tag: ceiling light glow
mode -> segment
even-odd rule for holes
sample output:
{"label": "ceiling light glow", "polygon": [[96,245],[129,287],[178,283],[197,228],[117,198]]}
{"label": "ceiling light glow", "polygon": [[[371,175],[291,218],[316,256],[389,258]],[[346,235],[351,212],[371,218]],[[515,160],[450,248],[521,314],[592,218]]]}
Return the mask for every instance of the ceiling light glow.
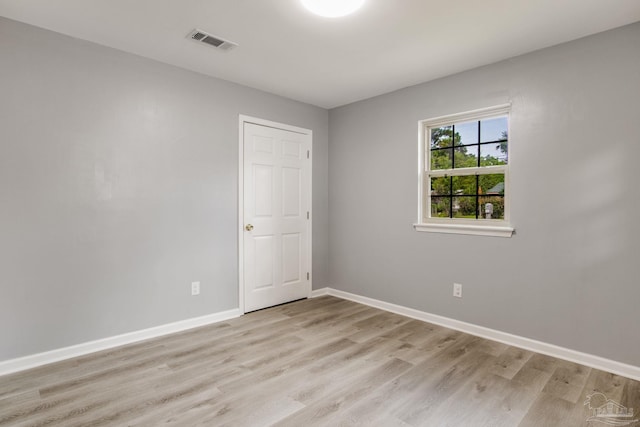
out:
{"label": "ceiling light glow", "polygon": [[365,0],[301,0],[302,4],[310,11],[315,14],[325,17],[341,17],[353,13],[364,4]]}

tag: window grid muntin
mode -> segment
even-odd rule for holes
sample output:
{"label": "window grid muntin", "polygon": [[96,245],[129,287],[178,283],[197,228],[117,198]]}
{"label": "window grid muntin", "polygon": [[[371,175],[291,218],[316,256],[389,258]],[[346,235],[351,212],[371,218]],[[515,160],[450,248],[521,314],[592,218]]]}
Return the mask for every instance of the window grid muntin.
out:
{"label": "window grid muntin", "polygon": [[[455,197],[475,197],[475,220],[484,219],[479,217],[480,205],[479,201],[481,197],[493,197],[502,198],[504,205],[505,193],[499,194],[479,194],[480,184],[480,175],[503,175],[503,182],[506,188],[506,172],[499,173],[475,173],[475,194],[455,194],[454,191],[453,178],[457,176],[474,176],[469,174],[460,175],[456,174],[446,174],[443,176],[428,176],[426,184],[428,187],[428,202],[426,208],[428,210],[430,218],[442,218],[455,219],[453,206]],[[449,217],[432,217],[432,202],[434,198],[449,198]],[[431,178],[443,178],[449,178],[449,194],[432,194],[431,183]]]}
{"label": "window grid muntin", "polygon": [[[496,221],[507,221],[506,204],[507,170],[508,160],[502,165],[481,166],[481,146],[506,142],[508,148],[509,136],[509,113],[481,117],[464,121],[460,120],[438,124],[427,125],[425,135],[428,136],[429,144],[428,152],[426,137],[423,145],[427,158],[425,162],[425,175],[426,181],[422,183],[427,186],[426,199],[424,208],[428,219],[450,220],[457,220],[461,218],[454,218],[453,203],[455,197],[475,197],[475,220],[479,220],[479,198],[488,196],[484,194],[478,194],[479,180],[480,175],[502,174],[505,187],[503,194],[490,196],[502,198],[504,210],[502,217]],[[482,120],[498,119],[496,118],[507,117],[507,138],[485,142],[481,142]],[[477,120],[477,143],[455,145],[455,129],[456,123],[468,123]],[[477,167],[455,168],[455,150],[462,147],[477,147]],[[453,176],[467,176],[476,175],[476,195],[459,195],[453,194]],[[450,127],[451,127],[451,146],[431,148],[432,134],[432,129]],[[451,169],[431,169],[432,153],[436,151],[443,151],[450,150],[451,154]],[[431,195],[431,177],[450,177],[449,187],[450,195]],[[449,198],[449,217],[433,217],[431,202],[435,197],[442,198]]]}
{"label": "window grid muntin", "polygon": [[[450,153],[451,161],[451,169],[456,169],[455,164],[455,157],[456,149],[461,148],[476,147],[476,167],[484,167],[480,165],[482,161],[481,155],[482,151],[480,146],[485,146],[493,144],[499,144],[507,141],[507,147],[509,138],[490,141],[485,142],[481,142],[482,121],[497,118],[506,117],[508,116],[498,115],[498,116],[463,122],[456,122],[459,123],[466,123],[477,122],[477,143],[455,145],[456,123],[452,123],[447,125],[433,126],[428,126],[429,143],[429,162],[425,162],[425,167],[428,171],[431,170],[431,160],[434,152],[449,150]],[[451,127],[451,146],[431,148],[432,138],[431,130],[436,129],[445,128],[447,127]],[[504,163],[508,165],[508,160]],[[443,169],[435,169],[439,171]],[[425,149],[426,147],[426,140],[425,142]]]}

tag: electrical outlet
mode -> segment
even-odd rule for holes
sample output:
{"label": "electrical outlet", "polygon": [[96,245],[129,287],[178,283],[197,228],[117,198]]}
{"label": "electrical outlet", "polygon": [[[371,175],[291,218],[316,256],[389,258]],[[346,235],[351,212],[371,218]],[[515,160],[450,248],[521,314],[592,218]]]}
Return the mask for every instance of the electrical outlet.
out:
{"label": "electrical outlet", "polygon": [[200,293],[200,282],[192,282],[191,285],[191,294],[192,296],[199,295]]}
{"label": "electrical outlet", "polygon": [[453,286],[453,296],[455,297],[462,298],[462,284],[454,283]]}

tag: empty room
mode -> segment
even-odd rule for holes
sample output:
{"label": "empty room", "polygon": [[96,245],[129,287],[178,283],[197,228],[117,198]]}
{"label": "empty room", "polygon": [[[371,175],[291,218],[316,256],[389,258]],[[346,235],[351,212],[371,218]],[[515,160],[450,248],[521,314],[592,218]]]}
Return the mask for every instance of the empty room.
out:
{"label": "empty room", "polygon": [[491,427],[640,426],[640,185],[633,157],[640,148],[640,2],[636,0],[460,0],[0,0],[0,426],[484,426]]}

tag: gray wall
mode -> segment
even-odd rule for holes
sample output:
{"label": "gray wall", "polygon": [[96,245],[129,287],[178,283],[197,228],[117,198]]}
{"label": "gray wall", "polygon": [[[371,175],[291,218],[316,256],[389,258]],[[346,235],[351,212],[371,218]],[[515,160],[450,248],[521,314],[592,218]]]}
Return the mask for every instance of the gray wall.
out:
{"label": "gray wall", "polygon": [[[343,290],[637,365],[640,359],[635,331],[639,321],[640,281],[640,188],[638,174],[640,79],[640,22],[629,26],[339,108],[330,111],[329,181],[331,285]],[[517,232],[511,239],[414,232],[412,225],[417,219],[417,124],[418,120],[505,103],[513,102],[510,147],[512,201],[511,216]],[[464,299],[451,296],[453,281],[464,284]]]}
{"label": "gray wall", "polygon": [[[328,286],[638,365],[640,358],[632,331],[638,321],[640,231],[635,214],[640,211],[640,187],[636,183],[637,116],[640,97],[640,23],[343,107],[331,112],[96,45],[0,18],[0,326],[0,360],[8,359],[225,310],[237,307],[237,115],[247,114],[314,130],[314,288]],[[411,229],[417,214],[417,123],[420,119],[508,102],[513,103],[510,155],[513,223],[518,233],[511,239],[419,233]],[[450,296],[453,281],[464,283],[464,299]],[[202,282],[201,297],[189,296],[189,284],[196,279]]]}
{"label": "gray wall", "polygon": [[[238,114],[246,114],[312,129],[314,133],[313,195],[314,199],[314,283],[317,288],[328,284],[328,141],[328,111],[1,18],[0,20],[0,360],[8,359],[230,309],[237,308],[237,218]],[[201,280],[201,296],[190,297],[190,281]]]}

